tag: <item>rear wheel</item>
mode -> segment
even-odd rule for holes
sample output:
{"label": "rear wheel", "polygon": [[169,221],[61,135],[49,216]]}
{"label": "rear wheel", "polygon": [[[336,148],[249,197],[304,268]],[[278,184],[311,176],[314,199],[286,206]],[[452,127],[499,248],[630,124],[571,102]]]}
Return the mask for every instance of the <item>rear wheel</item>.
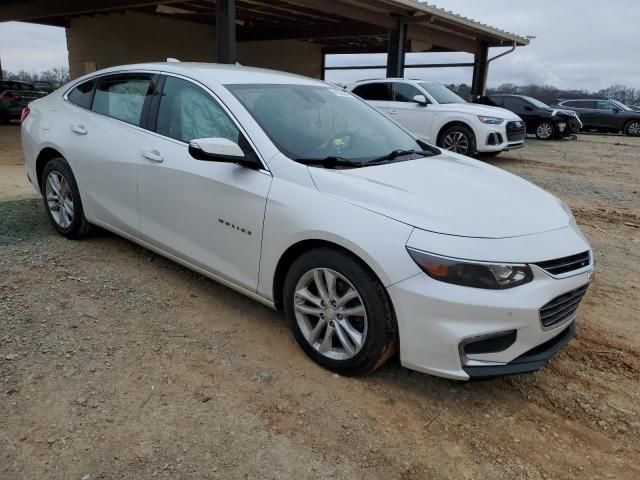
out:
{"label": "rear wheel", "polygon": [[382,365],[396,351],[397,327],[386,291],[375,275],[358,260],[346,253],[334,248],[318,248],[305,253],[294,262],[287,275],[284,286],[284,309],[296,339],[308,356],[325,368],[344,375],[355,375],[374,370]]}
{"label": "rear wheel", "polygon": [[537,126],[536,131],[536,138],[543,140],[547,140],[551,138],[555,135],[555,127],[553,123],[548,121],[544,121]]}
{"label": "rear wheel", "polygon": [[470,129],[462,125],[455,125],[448,128],[442,133],[438,142],[438,146],[447,150],[464,155],[471,156],[475,155],[476,148],[475,135]]}
{"label": "rear wheel", "polygon": [[624,133],[629,136],[640,136],[640,121],[636,120],[634,120],[627,123]]}
{"label": "rear wheel", "polygon": [[56,230],[64,236],[74,239],[81,238],[90,232],[91,226],[86,220],[75,178],[67,162],[61,156],[50,160],[45,166],[42,173],[41,186],[45,208],[50,221]]}

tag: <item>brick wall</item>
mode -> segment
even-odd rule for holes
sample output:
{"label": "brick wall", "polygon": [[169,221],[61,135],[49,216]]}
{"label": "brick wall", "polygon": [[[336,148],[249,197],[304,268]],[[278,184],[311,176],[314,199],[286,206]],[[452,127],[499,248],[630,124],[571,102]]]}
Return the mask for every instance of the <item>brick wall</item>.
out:
{"label": "brick wall", "polygon": [[[91,71],[117,65],[153,61],[164,61],[170,57],[185,61],[213,62],[216,56],[215,43],[215,30],[213,26],[205,25],[135,12],[128,11],[123,13],[79,17],[71,20],[70,26],[67,30],[67,39],[71,77],[75,78]],[[318,78],[321,76],[321,47],[303,42],[288,41],[250,42],[238,43],[238,61],[244,65],[271,68],[288,71]]]}

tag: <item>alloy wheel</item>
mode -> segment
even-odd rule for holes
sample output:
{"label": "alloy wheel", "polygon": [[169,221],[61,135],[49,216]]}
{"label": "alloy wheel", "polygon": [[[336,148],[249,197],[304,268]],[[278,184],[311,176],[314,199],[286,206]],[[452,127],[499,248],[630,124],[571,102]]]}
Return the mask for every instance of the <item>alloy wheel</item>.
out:
{"label": "alloy wheel", "polygon": [[628,134],[632,136],[640,136],[640,122],[635,121],[631,123],[630,123],[627,129]]}
{"label": "alloy wheel", "polygon": [[546,139],[550,138],[553,132],[553,128],[551,124],[547,122],[540,124],[537,128],[536,133],[539,139]]}
{"label": "alloy wheel", "polygon": [[71,190],[69,185],[63,174],[53,169],[47,177],[45,187],[45,194],[48,208],[53,219],[59,227],[66,229],[72,224],[74,216],[74,207]]}
{"label": "alloy wheel", "polygon": [[463,132],[455,131],[446,135],[443,141],[443,148],[450,151],[461,154],[467,154],[469,149],[470,142],[466,135]]}
{"label": "alloy wheel", "polygon": [[327,268],[316,268],[305,273],[296,284],[294,299],[294,312],[300,330],[308,343],[323,356],[335,360],[347,360],[354,357],[363,347],[367,333],[367,314],[362,298],[354,286],[342,274]]}

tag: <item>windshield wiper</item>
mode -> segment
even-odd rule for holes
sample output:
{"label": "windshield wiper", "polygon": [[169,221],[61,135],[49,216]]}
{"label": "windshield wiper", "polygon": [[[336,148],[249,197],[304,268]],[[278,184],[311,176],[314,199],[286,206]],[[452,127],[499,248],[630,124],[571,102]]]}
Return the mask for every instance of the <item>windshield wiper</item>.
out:
{"label": "windshield wiper", "polygon": [[305,165],[312,166],[321,166],[327,168],[332,169],[336,167],[348,167],[359,168],[363,166],[362,163],[349,160],[342,157],[336,156],[330,156],[323,158],[299,158],[294,161]]}
{"label": "windshield wiper", "polygon": [[435,150],[413,150],[415,149],[403,150],[399,149],[393,151],[386,155],[364,162],[364,165],[369,165],[381,163],[388,161],[390,161],[402,156],[413,155],[419,155],[425,157],[433,156],[438,154],[439,152]]}

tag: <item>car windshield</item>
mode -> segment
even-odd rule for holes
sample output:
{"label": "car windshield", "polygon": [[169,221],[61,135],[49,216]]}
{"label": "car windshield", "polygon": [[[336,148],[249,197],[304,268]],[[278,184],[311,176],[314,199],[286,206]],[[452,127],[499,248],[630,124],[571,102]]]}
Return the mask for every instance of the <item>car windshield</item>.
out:
{"label": "car windshield", "polygon": [[525,99],[536,107],[542,109],[549,109],[550,107],[546,104],[543,102],[532,97],[524,96],[526,97],[522,97]]}
{"label": "car windshield", "polygon": [[378,111],[350,93],[338,88],[310,85],[274,84],[237,84],[226,86],[249,112],[282,153],[295,160],[337,158],[342,161],[362,164],[398,150],[422,150],[424,145],[420,145],[413,137]]}
{"label": "car windshield", "polygon": [[427,91],[427,92],[437,103],[441,104],[464,103],[468,102],[444,86],[439,84],[422,82],[420,86]]}

